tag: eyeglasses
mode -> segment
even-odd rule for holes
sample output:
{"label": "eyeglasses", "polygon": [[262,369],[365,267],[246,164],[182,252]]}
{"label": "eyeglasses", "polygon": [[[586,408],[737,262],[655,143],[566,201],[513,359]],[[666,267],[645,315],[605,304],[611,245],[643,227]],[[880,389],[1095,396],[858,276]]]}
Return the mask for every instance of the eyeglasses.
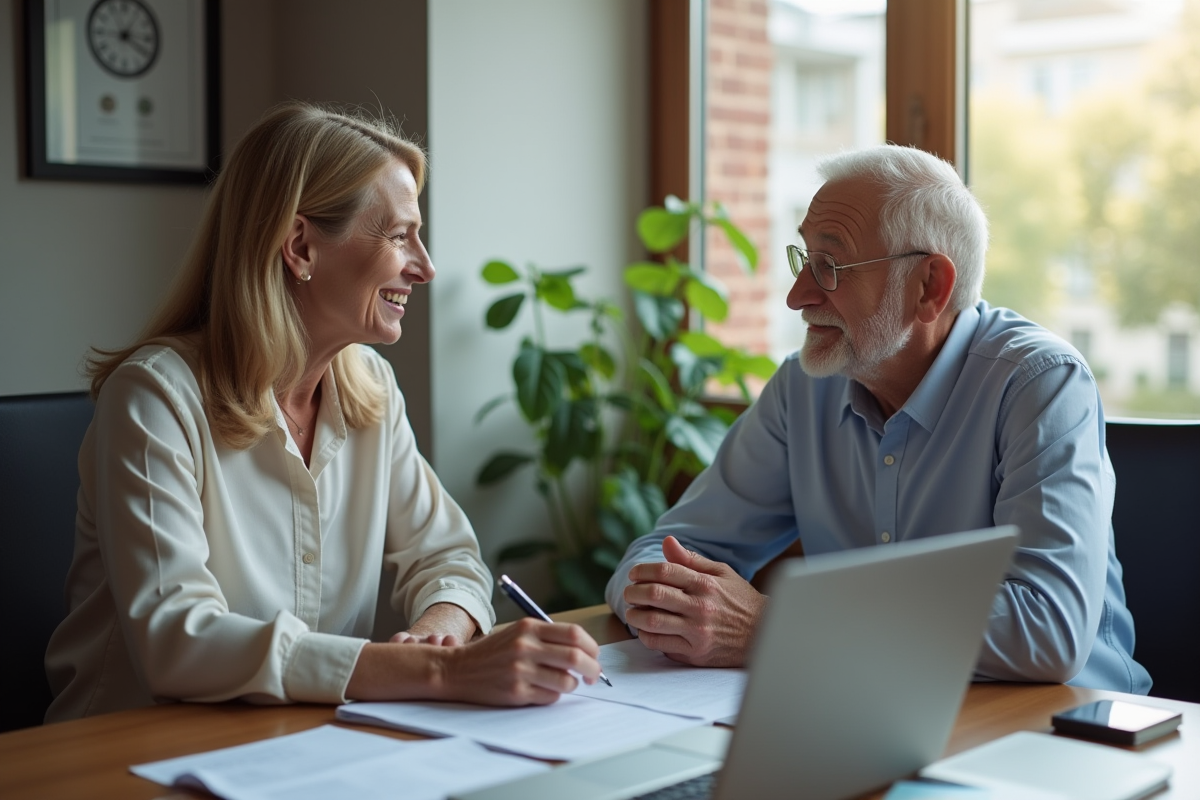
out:
{"label": "eyeglasses", "polygon": [[792,245],[787,245],[787,255],[793,277],[798,278],[803,269],[809,268],[819,286],[826,291],[833,292],[837,287],[837,272],[843,270],[868,264],[913,256],[929,256],[927,252],[917,251],[878,258],[846,265],[838,265],[830,254],[822,252],[809,250]]}

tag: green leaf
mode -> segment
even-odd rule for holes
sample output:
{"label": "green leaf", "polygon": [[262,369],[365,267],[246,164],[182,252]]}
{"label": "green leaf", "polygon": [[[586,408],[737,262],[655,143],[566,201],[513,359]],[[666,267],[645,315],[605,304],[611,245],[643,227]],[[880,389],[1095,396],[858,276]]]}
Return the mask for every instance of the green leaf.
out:
{"label": "green leaf", "polygon": [[559,361],[553,358],[547,358],[545,352],[526,340],[513,366],[513,377],[517,390],[517,399],[524,415],[529,422],[537,422],[550,415],[560,402],[566,382],[565,369]]}
{"label": "green leaf", "polygon": [[675,396],[668,381],[659,368],[646,358],[642,358],[640,362],[640,369],[645,378],[649,381],[654,396],[660,406],[669,412],[675,410]]}
{"label": "green leaf", "polygon": [[554,542],[546,540],[525,540],[507,545],[500,550],[496,556],[496,564],[527,559],[545,553],[555,551],[556,547]]}
{"label": "green leaf", "polygon": [[550,274],[543,274],[536,283],[536,292],[538,297],[554,308],[564,311],[572,310],[578,306],[574,290],[569,281],[565,278]]}
{"label": "green leaf", "polygon": [[685,213],[675,213],[659,207],[652,207],[642,212],[637,221],[637,230],[642,241],[648,250],[655,253],[665,252],[674,248],[688,236],[690,224],[690,215]]}
{"label": "green leaf", "polygon": [[592,552],[592,559],[594,563],[611,573],[619,566],[623,552],[623,548],[619,554],[610,548],[603,546],[598,546]]}
{"label": "green leaf", "polygon": [[714,222],[723,230],[734,249],[743,267],[750,272],[755,272],[758,264],[758,256],[757,249],[745,234],[731,222],[726,219],[719,219]]}
{"label": "green leaf", "polygon": [[477,425],[481,423],[487,415],[496,408],[511,399],[512,394],[504,394],[493,398],[485,403],[476,414],[474,418],[473,423]]}
{"label": "green leaf", "polygon": [[679,336],[679,341],[699,357],[724,357],[729,349],[713,336],[697,331],[686,331]]}
{"label": "green leaf", "polygon": [[608,508],[600,508],[597,513],[598,525],[602,534],[607,541],[622,552],[635,537],[631,536],[629,530],[620,516]]}
{"label": "green leaf", "polygon": [[685,418],[677,415],[669,418],[666,424],[667,438],[680,450],[692,453],[706,466],[711,464],[727,431],[727,426],[719,419],[711,415]]}
{"label": "green leaf", "polygon": [[488,327],[497,330],[506,328],[513,321],[520,309],[525,299],[525,294],[521,293],[506,296],[493,303],[486,312],[485,322]]}
{"label": "green leaf", "polygon": [[677,330],[685,314],[686,308],[681,301],[673,297],[661,297],[634,291],[633,296],[635,311],[643,328],[650,337],[660,341],[671,338]]}
{"label": "green leaf", "polygon": [[710,413],[724,423],[727,427],[732,425],[740,415],[740,411],[736,411],[730,408],[717,406],[710,409]]}
{"label": "green leaf", "polygon": [[604,400],[613,407],[628,411],[632,409],[634,405],[632,398],[628,394],[621,392],[613,392],[604,397]]}
{"label": "green leaf", "polygon": [[563,558],[555,561],[554,568],[557,583],[579,606],[596,605],[604,602],[602,590],[594,585],[583,565],[576,559]]}
{"label": "green leaf", "polygon": [[765,355],[750,356],[739,353],[736,366],[738,372],[751,375],[766,380],[772,377],[777,369],[777,364],[769,357]]}
{"label": "green leaf", "polygon": [[543,452],[543,459],[553,473],[562,474],[574,458],[590,459],[599,452],[601,441],[601,427],[599,417],[599,405],[592,397],[558,404],[551,418],[547,431],[546,443]]}
{"label": "green leaf", "polygon": [[[609,476],[604,480],[603,493],[607,507],[615,513],[625,525],[628,541],[651,532],[658,519],[666,509],[666,503],[661,491],[656,485],[641,481],[636,471],[629,467],[622,469],[618,474]],[[616,534],[616,529],[607,533]],[[623,548],[628,542],[618,545]]]}
{"label": "green leaf", "polygon": [[506,262],[498,260],[493,260],[484,265],[481,271],[482,277],[487,283],[497,285],[510,283],[519,280],[519,275],[513,267]]}
{"label": "green leaf", "polygon": [[698,357],[689,347],[677,342],[670,350],[671,357],[676,366],[680,385],[686,393],[694,395],[702,391],[705,383],[708,378],[720,370],[722,358],[718,357]]}
{"label": "green leaf", "polygon": [[549,276],[553,276],[566,279],[569,279],[584,273],[587,269],[584,265],[558,270],[554,270],[546,271],[542,274]]}
{"label": "green leaf", "polygon": [[568,384],[574,391],[592,395],[590,389],[591,377],[586,363],[580,355],[573,351],[548,351],[544,353],[544,358],[558,363],[561,367]]}
{"label": "green leaf", "polygon": [[728,315],[728,305],[723,293],[712,286],[695,279],[690,279],[685,286],[685,297],[689,305],[698,311],[707,319],[717,322],[723,322]]}
{"label": "green leaf", "polygon": [[680,271],[669,266],[652,262],[638,262],[626,267],[624,274],[624,282],[632,289],[652,295],[663,296],[669,296],[674,293],[681,279]]}
{"label": "green leaf", "polygon": [[583,345],[579,350],[579,355],[588,366],[607,380],[611,380],[614,376],[616,371],[616,364],[613,355],[606,349],[601,346],[591,343]]}
{"label": "green leaf", "polygon": [[506,452],[500,452],[493,456],[481,469],[477,475],[476,480],[476,485],[489,485],[497,482],[505,478],[515,470],[523,465],[535,461],[534,457],[526,454]]}

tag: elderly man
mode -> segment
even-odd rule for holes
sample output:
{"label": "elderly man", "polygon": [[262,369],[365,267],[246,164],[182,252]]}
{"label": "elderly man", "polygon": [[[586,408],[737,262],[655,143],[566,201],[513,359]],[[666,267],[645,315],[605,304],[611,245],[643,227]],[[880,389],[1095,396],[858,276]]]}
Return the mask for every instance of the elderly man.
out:
{"label": "elderly man", "polygon": [[803,242],[787,249],[795,281],[786,301],[809,325],[802,350],[785,361],[757,401],[733,426],[714,460],[650,535],[633,542],[608,586],[607,601],[646,645],[679,661],[699,665],[741,665],[768,600],[746,581],[799,537],[806,556],[1009,523],[1020,526],[1022,540],[993,606],[975,674],[980,679],[1057,682],[1137,693],[1149,691],[1150,677],[1132,657],[1135,630],[1125,602],[1111,525],[1114,477],[1105,447],[1103,411],[1093,376],[1077,351],[1036,324],[980,300],[987,236],[985,215],[950,165],[919,150],[889,145],[832,157],[819,168],[824,181],[799,229]]}

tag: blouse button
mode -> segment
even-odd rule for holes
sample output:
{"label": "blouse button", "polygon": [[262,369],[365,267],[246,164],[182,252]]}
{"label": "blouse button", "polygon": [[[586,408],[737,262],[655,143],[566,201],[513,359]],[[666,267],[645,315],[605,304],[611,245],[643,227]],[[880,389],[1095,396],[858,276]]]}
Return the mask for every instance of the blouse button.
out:
{"label": "blouse button", "polygon": [[305,564],[310,564],[314,563],[315,559],[315,555],[310,552],[304,554],[302,559]]}
{"label": "blouse button", "polygon": [[891,454],[885,456],[883,460],[885,465],[889,466],[894,465],[895,459]]}
{"label": "blouse button", "polygon": [[881,535],[881,539],[884,543],[888,543],[891,539],[891,534],[887,531],[883,531]]}

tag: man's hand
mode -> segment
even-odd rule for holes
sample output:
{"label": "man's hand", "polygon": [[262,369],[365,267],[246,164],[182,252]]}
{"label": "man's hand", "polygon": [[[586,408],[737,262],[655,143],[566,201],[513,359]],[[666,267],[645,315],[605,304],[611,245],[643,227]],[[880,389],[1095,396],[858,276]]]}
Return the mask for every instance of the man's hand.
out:
{"label": "man's hand", "polygon": [[671,535],[663,540],[664,563],[643,563],[634,566],[628,574],[632,584],[624,589],[624,599],[630,606],[626,615],[627,622],[639,630],[639,639],[649,648],[660,651],[673,660],[697,666],[722,667],[744,666],[750,644],[767,600],[726,564],[710,560],[686,549]]}
{"label": "man's hand", "polygon": [[408,630],[395,634],[390,641],[395,643],[412,644],[426,644],[440,646],[454,646],[464,644],[470,641],[477,631],[477,624],[462,608],[450,603],[435,603]]}

